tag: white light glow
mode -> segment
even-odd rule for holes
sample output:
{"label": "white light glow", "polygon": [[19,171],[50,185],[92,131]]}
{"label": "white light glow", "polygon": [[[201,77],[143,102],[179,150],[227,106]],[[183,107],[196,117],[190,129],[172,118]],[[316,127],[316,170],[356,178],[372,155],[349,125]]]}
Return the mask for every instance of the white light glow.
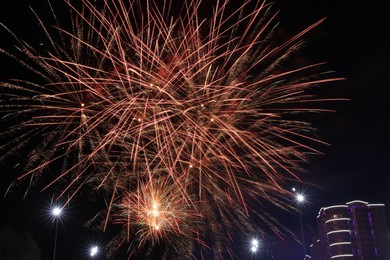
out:
{"label": "white light glow", "polygon": [[352,204],[359,203],[368,205],[367,204],[369,203],[361,200],[353,200],[355,201],[351,201],[346,203],[347,205]]}
{"label": "white light glow", "polygon": [[349,245],[352,243],[350,242],[338,242],[336,243],[330,244],[329,247],[341,245]]}
{"label": "white light glow", "polygon": [[352,257],[355,255],[349,254],[342,254],[340,255],[336,255],[331,257],[331,259],[333,259],[343,257]]}
{"label": "white light glow", "polygon": [[98,247],[97,246],[93,246],[90,251],[90,255],[93,256],[95,256],[98,252]]}
{"label": "white light glow", "polygon": [[349,221],[352,219],[348,218],[336,218],[334,219],[330,219],[326,221],[325,220],[325,224],[333,221]]}
{"label": "white light glow", "polygon": [[256,239],[253,239],[252,242],[252,246],[258,247],[259,243],[260,242]]}
{"label": "white light glow", "polygon": [[351,231],[349,230],[333,230],[335,231],[331,231],[326,234],[329,235],[335,233],[339,233],[346,232],[351,233]]}
{"label": "white light glow", "polygon": [[259,240],[255,238],[253,240],[252,238],[251,245],[251,249],[250,249],[252,253],[254,253],[258,251],[259,247]]}
{"label": "white light glow", "polygon": [[298,202],[302,202],[306,199],[305,198],[302,194],[297,194],[296,199],[297,197]]}
{"label": "white light glow", "polygon": [[54,216],[59,216],[61,213],[62,209],[58,207],[54,207],[56,208],[53,208],[52,213]]}

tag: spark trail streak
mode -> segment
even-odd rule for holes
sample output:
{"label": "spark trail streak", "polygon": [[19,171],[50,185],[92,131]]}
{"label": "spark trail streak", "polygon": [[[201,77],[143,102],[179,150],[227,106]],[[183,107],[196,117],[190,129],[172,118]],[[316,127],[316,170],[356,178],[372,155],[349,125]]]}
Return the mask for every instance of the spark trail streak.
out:
{"label": "spark trail streak", "polygon": [[[324,101],[311,94],[310,88],[338,80],[319,70],[321,63],[296,67],[289,59],[302,44],[302,38],[322,21],[317,22],[283,43],[278,43],[274,38],[276,14],[269,3],[244,0],[241,6],[233,5],[232,1],[215,1],[212,14],[201,14],[211,6],[200,0],[187,0],[182,3],[181,12],[174,12],[175,1],[104,1],[82,0],[80,6],[64,0],[70,11],[70,24],[59,24],[55,18],[54,27],[37,14],[37,18],[46,38],[45,51],[39,52],[9,31],[18,45],[20,64],[35,73],[34,80],[19,80],[1,83],[3,119],[7,127],[1,134],[1,160],[26,151],[26,158],[20,161],[24,171],[17,181],[29,179],[32,184],[44,183],[42,189],[58,185],[61,197],[73,198],[80,190],[108,199],[107,207],[90,222],[106,230],[113,224],[124,227],[112,241],[112,255],[122,244],[127,244],[131,257],[150,248],[166,243],[165,257],[173,253],[190,256],[196,248],[219,257],[226,254],[234,257],[230,245],[238,229],[251,230],[255,218],[278,234],[282,234],[279,223],[261,206],[268,203],[287,210],[291,207],[285,203],[289,191],[283,188],[287,178],[297,178],[302,164],[309,160],[308,153],[320,153],[310,144],[322,142],[313,137],[314,128],[307,122],[301,120],[300,113],[329,111],[317,105]],[[1,51],[9,56],[11,52]]]}

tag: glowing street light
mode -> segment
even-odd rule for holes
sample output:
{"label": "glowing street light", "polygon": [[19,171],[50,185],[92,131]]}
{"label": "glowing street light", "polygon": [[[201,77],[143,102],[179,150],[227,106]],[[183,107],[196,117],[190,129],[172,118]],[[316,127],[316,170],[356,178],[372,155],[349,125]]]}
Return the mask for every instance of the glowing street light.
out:
{"label": "glowing street light", "polygon": [[90,250],[90,256],[93,257],[97,255],[99,251],[99,250],[98,246],[92,246]]}
{"label": "glowing street light", "polygon": [[256,253],[258,251],[259,247],[259,240],[255,238],[253,240],[252,238],[251,244],[251,248],[250,248],[252,253]]}
{"label": "glowing street light", "polygon": [[297,196],[296,197],[298,202],[300,203],[304,202],[305,199],[303,195],[301,194],[297,194]]}
{"label": "glowing street light", "polygon": [[[303,228],[302,215],[302,211],[299,207],[299,215],[300,225],[301,237],[301,241],[303,252],[303,257],[307,256],[306,255],[306,252],[305,241]],[[296,195],[296,200],[298,203],[298,207],[305,202],[305,198],[303,194],[298,193],[296,189],[294,188],[292,188],[293,191]]]}
{"label": "glowing street light", "polygon": [[62,209],[60,207],[56,206],[52,209],[51,213],[54,218],[55,224],[55,232],[54,245],[53,256],[53,260],[57,259],[56,258],[56,250],[57,240],[58,226],[58,222],[62,212]]}
{"label": "glowing street light", "polygon": [[55,218],[56,217],[60,216],[62,209],[56,206],[56,208],[55,206],[52,210],[52,214]]}

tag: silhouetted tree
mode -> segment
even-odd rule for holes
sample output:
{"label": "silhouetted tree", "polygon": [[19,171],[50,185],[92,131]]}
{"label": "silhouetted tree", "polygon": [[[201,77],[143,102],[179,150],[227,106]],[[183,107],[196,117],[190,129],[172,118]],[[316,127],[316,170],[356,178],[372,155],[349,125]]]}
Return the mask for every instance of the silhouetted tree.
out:
{"label": "silhouetted tree", "polygon": [[0,259],[5,260],[40,260],[42,255],[41,251],[37,243],[34,239],[30,232],[26,231],[22,232],[17,232],[13,229],[9,227],[3,227],[0,231]]}

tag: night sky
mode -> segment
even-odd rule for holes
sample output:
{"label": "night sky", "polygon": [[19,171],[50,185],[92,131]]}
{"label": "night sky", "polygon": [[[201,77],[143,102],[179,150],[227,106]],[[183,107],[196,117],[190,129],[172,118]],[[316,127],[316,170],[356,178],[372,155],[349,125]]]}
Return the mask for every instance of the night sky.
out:
{"label": "night sky", "polygon": [[[293,33],[326,16],[326,21],[311,33],[303,53],[306,59],[314,61],[327,61],[327,67],[335,71],[338,76],[348,78],[344,81],[335,83],[327,89],[329,96],[351,99],[347,101],[336,102],[332,105],[336,112],[317,115],[313,123],[319,130],[319,137],[331,145],[318,147],[325,155],[314,158],[305,168],[304,179],[313,185],[299,184],[295,186],[306,193],[309,203],[304,210],[303,218],[306,242],[308,247],[316,230],[315,221],[318,212],[321,207],[344,203],[353,200],[361,200],[373,203],[383,203],[387,205],[388,221],[390,225],[390,169],[388,165],[390,161],[390,132],[388,100],[390,76],[390,44],[388,34],[389,16],[384,2],[375,2],[344,0],[299,0],[277,2],[280,7],[280,23],[286,33]],[[31,195],[23,201],[22,194],[10,194],[0,200],[1,216],[0,224],[11,226],[18,230],[29,230],[39,242],[42,249],[51,257],[54,228],[48,216],[47,207],[50,202],[50,193]],[[77,201],[68,211],[59,228],[59,251],[69,259],[68,253],[72,252],[74,259],[82,259],[89,244],[103,238],[80,227],[88,209],[88,205],[84,205],[82,201]],[[30,11],[27,6],[28,1],[14,0],[0,10],[0,22],[14,26],[17,31],[29,31],[29,23],[24,23],[24,19]],[[273,241],[269,248],[278,251],[282,248],[286,255],[275,259],[288,260],[299,259],[302,250],[298,242],[291,240],[277,242]],[[3,195],[11,179],[12,170],[9,165],[1,165],[1,194]],[[299,233],[298,216],[279,216],[294,232]],[[0,60],[1,80],[16,72],[6,70],[7,65],[1,56]],[[1,41],[1,46],[9,43]]]}

